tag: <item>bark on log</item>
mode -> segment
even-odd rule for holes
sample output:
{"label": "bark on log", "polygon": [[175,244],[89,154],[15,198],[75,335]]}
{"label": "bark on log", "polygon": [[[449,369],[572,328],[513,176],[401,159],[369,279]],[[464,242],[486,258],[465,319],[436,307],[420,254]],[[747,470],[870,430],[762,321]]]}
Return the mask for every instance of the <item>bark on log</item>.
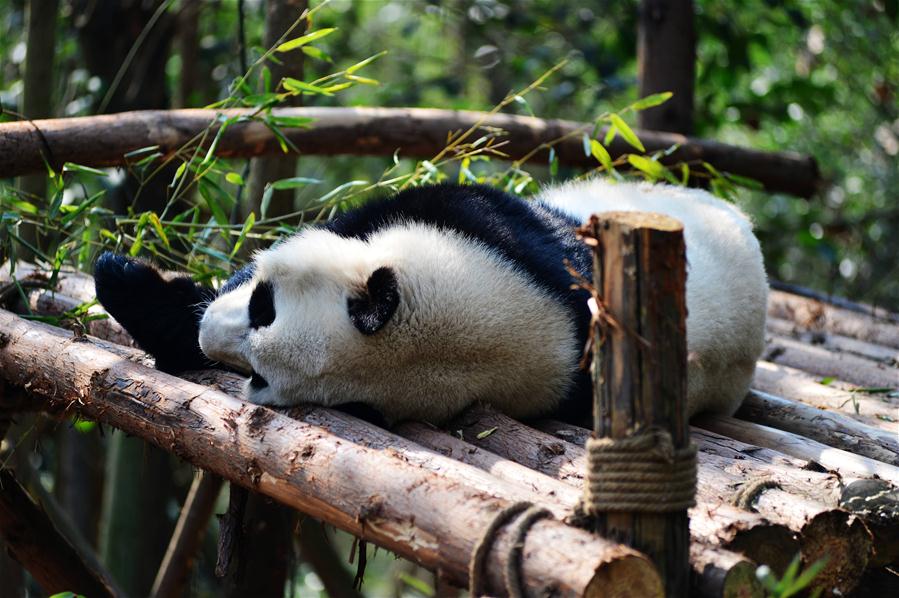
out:
{"label": "bark on log", "polygon": [[769,316],[793,321],[803,327],[817,329],[899,349],[899,324],[895,320],[895,314],[889,315],[889,312],[876,312],[872,315],[861,314],[856,311],[831,305],[817,300],[779,291],[773,290],[769,293],[768,310]]}
{"label": "bark on log", "polygon": [[[267,495],[432,569],[438,569],[461,586],[468,582],[468,559],[480,534],[499,511],[511,505],[510,497],[521,497],[519,490],[469,466],[463,465],[346,415],[315,408],[295,410],[296,420],[266,408],[247,404],[226,394],[139,366],[52,327],[22,320],[7,312],[0,312],[0,372],[10,382],[45,398],[49,407],[75,410],[155,443],[204,468]],[[553,589],[563,595],[596,595],[614,585],[632,596],[660,595],[661,583],[650,562],[636,552],[551,520],[540,520],[531,527],[524,546],[523,577],[531,590]],[[488,556],[487,583],[490,592],[505,593],[503,576],[512,534],[505,530],[498,535]]]}
{"label": "bark on log", "polygon": [[[461,432],[466,441],[529,468],[540,472],[580,489],[583,485],[585,469],[585,450],[580,446],[534,429],[500,414],[483,408],[470,409],[451,428]],[[799,549],[799,544],[792,531],[783,525],[769,521],[760,515],[739,509],[717,501],[713,504],[700,503],[690,511],[690,530],[693,541],[709,543],[744,554],[755,562],[767,564],[776,570],[783,570]],[[495,428],[494,432],[482,438],[476,438],[481,433]],[[700,476],[705,475],[700,467]],[[590,432],[581,428],[586,435]]]}
{"label": "bark on log", "polygon": [[[620,443],[656,429],[665,432],[674,451],[681,452],[690,446],[687,410],[686,283],[686,258],[682,224],[674,218],[653,213],[635,212],[609,212],[592,216],[579,232],[592,247],[594,299],[613,318],[615,326],[595,317],[592,325],[593,437]],[[695,495],[695,458],[691,452],[685,464],[673,462],[664,469],[672,471],[675,465],[689,468],[687,500],[674,500],[682,505],[661,513],[639,508],[610,508],[610,503],[641,503],[647,499],[634,499],[632,494],[619,492],[617,500],[591,500],[592,492],[608,494],[606,484],[597,489],[592,479],[606,468],[589,452],[585,461],[588,474],[585,485],[584,510],[593,518],[595,532],[643,551],[656,563],[665,584],[666,596],[671,598],[688,596],[689,528],[688,507]],[[635,468],[626,473],[633,481],[646,470]]]}
{"label": "bark on log", "polygon": [[842,476],[852,479],[878,477],[899,486],[899,467],[847,452],[792,433],[749,422],[734,419],[730,417],[708,415],[700,418],[695,422],[697,426],[740,441],[772,449],[805,460],[815,462],[828,469],[836,471]]}
{"label": "bark on log", "polygon": [[899,368],[879,363],[847,353],[836,353],[821,347],[804,344],[798,341],[782,337],[769,338],[764,356],[765,360],[803,370],[827,378],[838,378],[868,388],[899,388]]}
{"label": "bark on log", "polygon": [[[457,460],[478,467],[507,482],[521,484],[548,500],[559,503],[566,513],[570,513],[582,494],[575,485],[568,484],[461,440],[446,432],[425,424],[414,422],[407,422],[399,426],[394,431],[410,440]],[[720,597],[736,595],[763,596],[762,587],[754,575],[756,565],[744,556],[719,547],[697,542],[695,537],[690,553],[691,576],[690,587],[701,596]]]}
{"label": "bark on log", "polygon": [[[780,454],[743,443],[693,427],[692,436],[699,448],[699,485],[697,498],[701,505],[732,504],[758,512],[766,518],[798,533],[803,561],[808,566],[826,554],[829,562],[817,579],[822,587],[844,593],[851,591],[860,580],[870,560],[873,537],[860,518],[841,509],[842,482],[838,476],[805,469],[807,463]],[[557,422],[543,422],[539,427],[578,444],[586,441],[590,431]]]}
{"label": "bark on log", "polygon": [[899,324],[899,313],[892,312],[881,307],[865,303],[856,302],[839,296],[830,295],[826,293],[802,286],[769,279],[770,288],[788,295],[793,295],[823,303],[830,306],[876,319]]}
{"label": "bark on log", "polygon": [[836,380],[826,385],[820,383],[821,378],[793,368],[764,361],[758,361],[752,387],[760,391],[795,401],[820,409],[838,412],[871,427],[876,427],[891,433],[896,433],[899,417],[896,406],[882,394],[870,394],[849,391],[856,386]]}
{"label": "bark on log", "polygon": [[793,321],[776,318],[768,316],[766,324],[767,331],[773,336],[787,337],[808,344],[820,346],[832,352],[841,353],[848,353],[890,366],[896,366],[899,362],[899,349],[868,342],[846,336],[809,328],[801,326]]}
{"label": "bark on log", "polygon": [[830,446],[899,467],[899,439],[895,430],[891,433],[881,429],[864,425],[840,414],[828,412],[758,391],[751,391],[736,414],[738,418],[800,435]]}
{"label": "bark on log", "polygon": [[[296,108],[272,110],[277,115],[315,118],[311,129],[283,129],[286,136],[305,155],[393,155],[398,148],[403,157],[431,158],[446,146],[448,133],[481,128],[470,140],[474,141],[491,129],[504,130],[501,151],[512,159],[519,159],[542,145],[562,138],[554,147],[560,162],[574,166],[596,167],[595,159],[583,153],[582,132],[591,133],[594,124],[560,120],[546,120],[505,114],[413,108]],[[209,110],[131,111],[119,114],[36,121],[51,149],[57,166],[66,161],[97,167],[125,165],[124,154],[156,144],[165,155],[170,155],[215,122],[218,111]],[[676,134],[637,130],[638,135],[649,153],[679,144],[680,148],[662,161],[708,161],[719,170],[756,179],[768,189],[808,197],[816,191],[820,180],[815,159],[793,153],[769,153]],[[0,178],[43,170],[42,143],[29,123],[15,122],[0,124]],[[222,157],[248,157],[281,152],[278,142],[266,125],[258,122],[233,123],[219,141],[216,154]],[[633,150],[619,135],[607,148],[614,158]],[[549,150],[540,150],[530,159],[545,164]],[[225,114],[250,114],[252,110],[231,110]]]}
{"label": "bark on log", "polygon": [[25,567],[48,595],[66,591],[92,596],[115,596],[114,592],[99,573],[90,569],[75,550],[53,525],[47,516],[18,483],[10,470],[4,469],[0,471],[0,532],[10,553]]}
{"label": "bark on log", "polygon": [[150,593],[153,598],[176,598],[182,595],[193,563],[213,512],[216,500],[222,487],[222,481],[219,477],[201,470],[193,482],[184,503],[169,545],[158,571]]}

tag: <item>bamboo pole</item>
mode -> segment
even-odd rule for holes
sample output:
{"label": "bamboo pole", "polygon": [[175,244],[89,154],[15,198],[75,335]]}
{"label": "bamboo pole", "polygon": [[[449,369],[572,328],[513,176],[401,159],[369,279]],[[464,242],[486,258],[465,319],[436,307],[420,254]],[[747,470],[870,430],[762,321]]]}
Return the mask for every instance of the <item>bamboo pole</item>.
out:
{"label": "bamboo pole", "polygon": [[[272,115],[314,119],[310,128],[282,128],[284,135],[305,155],[370,155],[392,156],[398,149],[402,157],[431,158],[446,147],[448,134],[477,129],[470,142],[501,129],[502,133],[493,145],[511,159],[528,158],[545,165],[548,155],[548,143],[561,140],[553,146],[560,162],[574,166],[595,167],[595,159],[584,154],[582,136],[593,131],[593,123],[541,119],[506,114],[414,108],[306,108],[273,109]],[[210,126],[216,127],[220,113],[229,116],[250,115],[254,109],[218,111],[212,110],[133,111],[117,114],[0,124],[0,178],[44,171],[44,146],[34,127],[39,128],[53,154],[48,158],[55,167],[69,161],[95,167],[126,165],[125,153],[156,145],[162,154],[171,155]],[[756,179],[769,190],[811,196],[818,188],[820,177],[814,158],[786,152],[774,153],[747,149],[672,133],[637,130],[637,134],[648,152],[679,148],[661,159],[665,162],[709,162],[719,170]],[[233,122],[219,140],[215,155],[228,158],[281,153],[279,142],[262,121]],[[632,148],[619,136],[607,148],[613,158],[632,152]]]}
{"label": "bamboo pole", "polygon": [[[648,438],[651,430],[663,430],[673,446],[671,470],[679,458],[674,456],[690,447],[686,397],[686,260],[682,226],[677,220],[657,214],[634,212],[609,212],[594,216],[579,232],[593,249],[593,276],[596,302],[593,326],[593,438],[611,440],[617,445],[642,435]],[[668,597],[688,596],[689,520],[686,506],[654,513],[654,505],[607,510],[600,504],[592,505],[590,478],[609,466],[592,462],[598,455],[588,452],[587,465],[590,469],[585,487],[585,507],[595,518],[595,531],[645,552],[659,567]],[[691,490],[695,495],[695,456],[689,455],[692,480]],[[630,479],[637,480],[643,476],[643,469],[632,469]],[[635,504],[648,500],[627,498],[623,502]],[[605,321],[602,310],[610,315]]]}
{"label": "bamboo pole", "polygon": [[221,478],[201,470],[193,481],[183,505],[178,521],[149,595],[155,598],[175,598],[182,595],[194,560],[213,511],[215,503],[222,486]]}
{"label": "bamboo pole", "polygon": [[[203,468],[262,493],[432,569],[438,569],[458,585],[468,584],[468,562],[480,535],[496,515],[523,494],[516,487],[349,416],[317,408],[295,410],[296,420],[268,409],[244,403],[225,394],[138,365],[55,328],[0,312],[0,371],[6,380],[46,399],[47,408],[71,409],[150,441]],[[532,526],[526,538],[521,566],[524,580],[533,592],[551,587],[561,595],[596,595],[615,583],[629,596],[659,595],[661,584],[651,564],[638,553],[555,521],[541,519]],[[487,556],[487,590],[505,594],[503,574],[510,554],[511,530],[500,531]]]}

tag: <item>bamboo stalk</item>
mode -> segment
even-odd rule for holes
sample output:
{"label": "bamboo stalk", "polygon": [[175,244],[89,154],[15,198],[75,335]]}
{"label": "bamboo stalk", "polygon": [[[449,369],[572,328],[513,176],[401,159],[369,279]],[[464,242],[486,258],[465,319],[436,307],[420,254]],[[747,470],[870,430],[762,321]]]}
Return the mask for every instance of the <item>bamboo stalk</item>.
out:
{"label": "bamboo stalk", "polygon": [[[585,167],[595,167],[595,159],[583,153],[582,135],[593,131],[593,124],[481,112],[410,108],[355,108],[285,108],[272,110],[273,115],[315,119],[310,128],[282,128],[283,133],[304,155],[393,155],[398,149],[403,157],[432,158],[446,147],[448,134],[477,129],[468,142],[473,142],[490,131],[503,130],[498,149],[513,160],[530,155],[530,160],[546,164],[549,149],[541,145],[561,139],[555,146],[555,154],[562,163]],[[51,161],[54,167],[68,161],[95,167],[126,165],[125,153],[155,145],[162,154],[170,155],[210,126],[217,128],[219,114],[248,116],[254,109],[236,110],[191,110],[139,111],[116,114],[0,124],[0,178],[44,171],[43,142],[34,129],[39,128],[52,152]],[[816,191],[820,178],[814,158],[787,152],[763,152],[677,134],[637,130],[647,153],[679,147],[662,161],[710,162],[719,170],[756,179],[770,190],[809,196]],[[262,122],[234,122],[218,140],[215,154],[221,157],[244,157],[281,153],[277,139]],[[607,148],[613,158],[632,152],[632,148],[618,136]]]}
{"label": "bamboo stalk", "polygon": [[222,486],[222,479],[201,470],[193,481],[183,506],[170,542],[156,576],[150,595],[155,598],[167,598],[181,596],[193,563],[214,508],[215,503]]}
{"label": "bamboo stalk", "polygon": [[[317,408],[294,410],[295,420],[264,407],[252,406],[220,392],[140,366],[53,327],[20,319],[6,312],[0,312],[0,374],[12,384],[28,386],[30,392],[45,398],[47,407],[74,410],[157,444],[203,468],[262,493],[434,570],[438,568],[460,586],[468,583],[468,561],[479,536],[496,514],[512,504],[510,497],[522,497],[520,490],[476,469],[444,457],[349,416]],[[613,581],[631,595],[658,595],[661,585],[652,565],[638,553],[554,521],[541,519],[530,528],[524,548],[523,577],[531,591],[551,588],[563,595],[597,595]],[[488,590],[504,594],[504,576],[512,534],[504,529],[493,542],[486,568]]]}

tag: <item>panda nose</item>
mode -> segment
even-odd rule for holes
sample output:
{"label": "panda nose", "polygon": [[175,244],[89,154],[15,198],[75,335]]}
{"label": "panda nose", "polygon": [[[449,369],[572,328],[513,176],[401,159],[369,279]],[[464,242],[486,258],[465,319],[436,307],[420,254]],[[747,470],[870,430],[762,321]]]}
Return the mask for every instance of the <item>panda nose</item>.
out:
{"label": "panda nose", "polygon": [[249,375],[252,369],[244,353],[248,333],[250,329],[247,313],[247,306],[249,299],[249,289],[237,289],[218,298],[209,305],[200,322],[199,339],[200,348],[208,358],[227,364]]}

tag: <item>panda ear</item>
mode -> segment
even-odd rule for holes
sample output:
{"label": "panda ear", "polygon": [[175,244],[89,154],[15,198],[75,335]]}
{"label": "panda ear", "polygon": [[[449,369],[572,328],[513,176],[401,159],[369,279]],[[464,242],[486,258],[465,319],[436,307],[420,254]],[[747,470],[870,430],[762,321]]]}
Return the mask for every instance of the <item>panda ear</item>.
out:
{"label": "panda ear", "polygon": [[397,309],[399,302],[399,293],[397,279],[393,270],[388,267],[381,267],[374,271],[367,281],[365,290],[354,296],[350,296],[347,301],[347,308],[350,319],[358,330],[365,335],[372,335],[385,326]]}

